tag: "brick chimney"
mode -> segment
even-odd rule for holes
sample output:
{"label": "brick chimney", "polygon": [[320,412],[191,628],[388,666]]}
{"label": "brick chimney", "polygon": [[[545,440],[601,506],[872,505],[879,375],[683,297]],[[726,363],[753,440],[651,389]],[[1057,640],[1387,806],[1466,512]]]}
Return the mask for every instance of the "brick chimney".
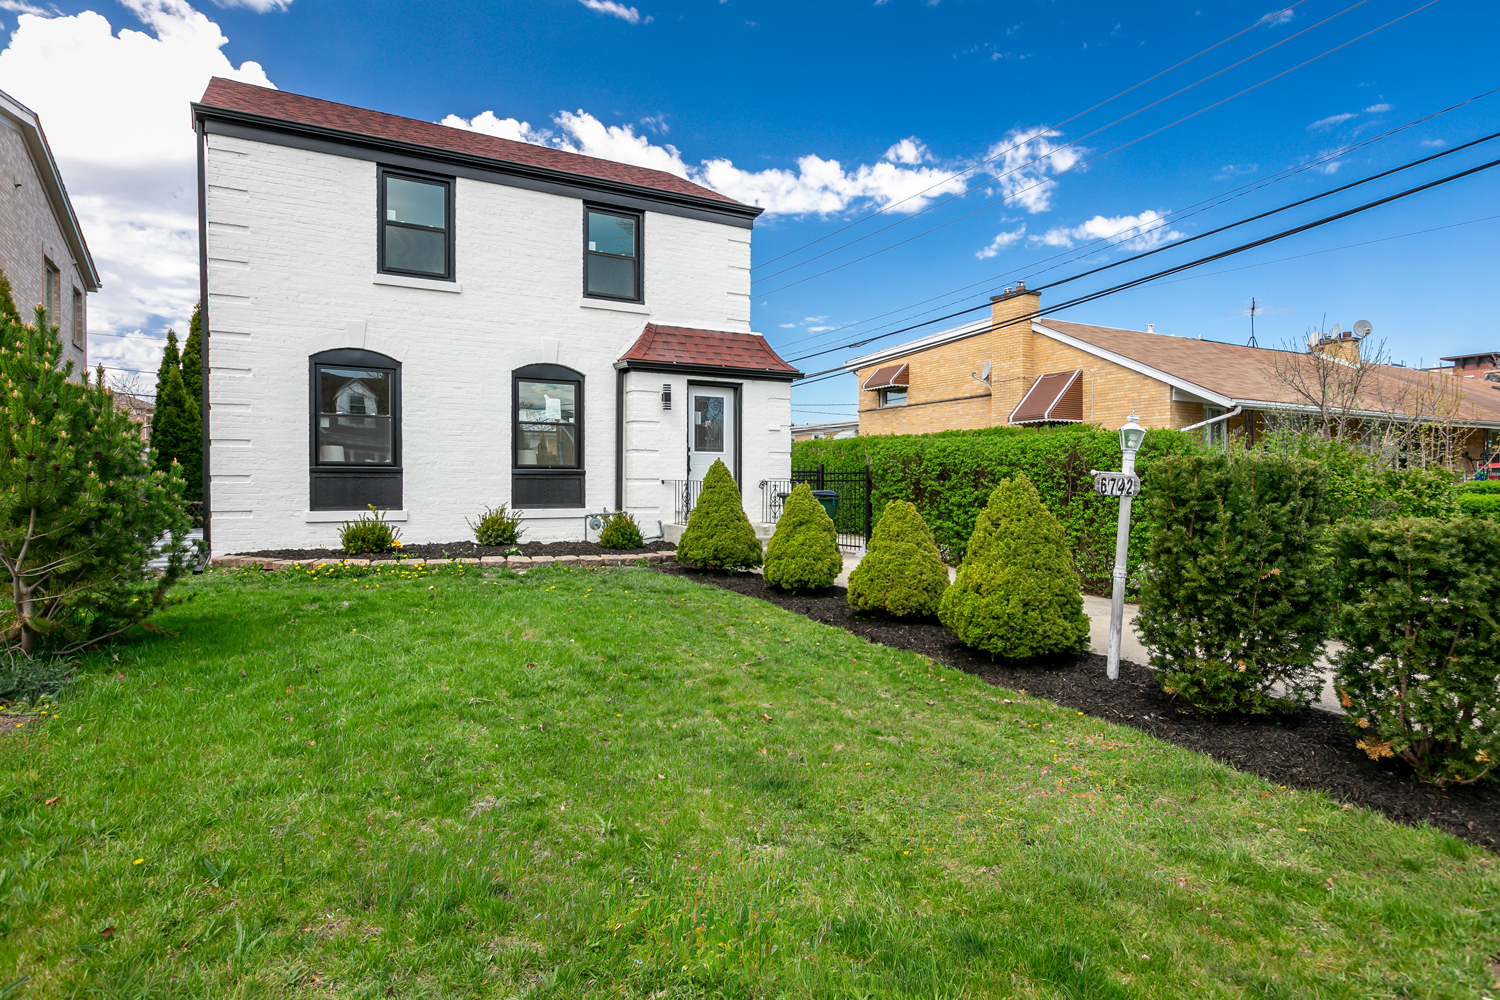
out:
{"label": "brick chimney", "polygon": [[1026,289],[1023,281],[992,298],[992,331],[989,335],[990,353],[993,363],[990,383],[993,395],[991,415],[993,423],[1004,425],[1038,373],[1035,360],[1035,335],[1030,327],[1040,304],[1040,293]]}
{"label": "brick chimney", "polygon": [[1337,326],[1332,335],[1326,335],[1309,345],[1309,352],[1340,359],[1352,363],[1357,363],[1360,359],[1360,339],[1354,336],[1352,332],[1339,332]]}

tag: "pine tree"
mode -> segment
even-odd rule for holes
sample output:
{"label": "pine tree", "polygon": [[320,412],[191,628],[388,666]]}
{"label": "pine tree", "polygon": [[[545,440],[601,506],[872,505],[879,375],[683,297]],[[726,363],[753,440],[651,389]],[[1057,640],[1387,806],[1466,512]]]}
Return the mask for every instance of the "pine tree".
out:
{"label": "pine tree", "polygon": [[181,367],[183,382],[188,398],[201,406],[202,392],[202,351],[201,306],[196,305],[190,321],[190,332],[183,346],[181,357]]}
{"label": "pine tree", "polygon": [[865,556],[850,574],[847,601],[855,611],[880,611],[897,616],[934,615],[949,584],[948,569],[943,563],[932,534],[917,508],[911,502],[898,500],[888,503],[875,527]]}
{"label": "pine tree", "polygon": [[[180,357],[175,330],[169,329],[167,335],[167,341],[157,373],[155,409],[151,425],[153,443],[155,447],[158,430],[161,422],[165,417],[163,406],[163,393],[167,384],[169,371],[180,370]],[[158,454],[157,468],[163,468],[170,463],[170,456],[164,457]]]}
{"label": "pine tree", "polygon": [[733,569],[759,566],[763,559],[761,546],[744,511],[738,487],[732,475],[721,460],[716,460],[704,478],[702,490],[677,547],[677,561],[706,568]]}
{"label": "pine tree", "polygon": [[[72,380],[74,365],[61,362],[63,348],[56,327],[46,325],[44,312],[38,308],[34,325],[0,318],[0,589],[8,606],[0,621],[0,650],[14,650],[29,656],[46,649],[69,652],[133,626],[159,607],[195,549],[185,538],[190,521],[181,499],[182,481],[149,469],[141,447],[140,430],[125,411],[116,408],[99,369],[95,379]],[[157,575],[145,568],[157,544],[163,543],[160,554],[167,556],[167,570]]]}
{"label": "pine tree", "polygon": [[2,270],[0,270],[0,323],[9,320],[19,324],[21,320],[19,313],[13,299],[11,286],[8,279]]}
{"label": "pine tree", "polygon": [[1033,483],[1022,474],[1015,479],[1002,479],[979,516],[956,581],[945,593],[939,607],[939,619],[965,644],[1003,657],[1017,659],[1081,649],[1089,636],[1089,620],[1083,612],[1079,578],[1072,565],[1066,535],[1058,519],[1042,504]]}
{"label": "pine tree", "polygon": [[767,582],[787,590],[816,589],[830,586],[842,570],[842,555],[838,547],[836,526],[812,493],[810,485],[804,483],[797,486],[787,499],[773,535],[766,548],[764,575]]}

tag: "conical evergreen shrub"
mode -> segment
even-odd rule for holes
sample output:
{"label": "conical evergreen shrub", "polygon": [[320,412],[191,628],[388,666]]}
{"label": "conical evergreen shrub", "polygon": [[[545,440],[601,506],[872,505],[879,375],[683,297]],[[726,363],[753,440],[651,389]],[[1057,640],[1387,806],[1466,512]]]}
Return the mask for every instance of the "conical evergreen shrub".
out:
{"label": "conical evergreen shrub", "polygon": [[767,582],[787,590],[819,589],[830,586],[842,570],[842,555],[838,547],[836,526],[813,494],[810,485],[804,483],[796,486],[787,499],[773,535],[766,548],[764,576]]}
{"label": "conical evergreen shrub", "polygon": [[949,586],[948,571],[942,560],[931,532],[915,505],[906,501],[891,501],[885,508],[873,531],[865,556],[850,574],[847,601],[857,611],[878,611],[897,616],[923,616],[937,614],[942,596]]}
{"label": "conical evergreen shrub", "polygon": [[704,478],[702,490],[677,548],[676,561],[705,568],[724,569],[746,568],[761,565],[763,556],[760,544],[744,511],[736,482],[723,462],[716,460]]}
{"label": "conical evergreen shrub", "polygon": [[945,592],[939,607],[939,619],[965,644],[1002,657],[1015,659],[1082,649],[1088,638],[1089,621],[1083,612],[1079,578],[1071,563],[1066,535],[1056,517],[1042,504],[1033,483],[1024,475],[1000,481],[978,519],[955,583]]}
{"label": "conical evergreen shrub", "polygon": [[4,272],[0,269],[0,321],[9,320],[18,323],[22,322],[12,296],[12,289],[9,281]]}

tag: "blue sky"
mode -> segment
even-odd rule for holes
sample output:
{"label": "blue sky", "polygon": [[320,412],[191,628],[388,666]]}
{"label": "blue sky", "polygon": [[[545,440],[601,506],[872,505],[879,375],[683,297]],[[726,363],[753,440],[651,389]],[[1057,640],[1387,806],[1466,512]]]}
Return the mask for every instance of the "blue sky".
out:
{"label": "blue sky", "polygon": [[[769,206],[755,230],[753,323],[788,359],[876,333],[880,322],[831,330],[887,313],[886,324],[957,298],[950,290],[977,283],[954,310],[1027,275],[1032,285],[1336,186],[1500,128],[1500,93],[1352,152],[1329,154],[1499,85],[1493,54],[1500,4],[1443,0],[1301,68],[1293,68],[1421,6],[1424,0],[1304,0],[1283,16],[1262,20],[1290,0],[1133,4],[1051,0],[855,0],[840,2],[540,0],[526,4],[245,0],[242,6],[191,8],[181,0],[69,3],[26,16],[17,0],[0,0],[0,86],[41,111],[101,256],[117,258],[116,280],[95,305],[96,355],[144,367],[166,323],[179,323],[193,296],[173,215],[190,209],[191,191],[155,180],[182,170],[178,143],[191,154],[184,97],[217,64],[288,90],[438,122],[446,118],[532,139],[673,168]],[[1061,318],[1243,343],[1253,295],[1262,347],[1303,340],[1309,328],[1368,319],[1397,360],[1432,363],[1441,354],[1500,348],[1494,294],[1500,218],[1500,192],[1500,169],[1193,272],[1066,311]],[[1499,156],[1500,141],[1110,274],[1121,280],[1287,227]],[[119,89],[162,107],[158,132],[131,140],[142,177],[129,186],[94,153],[100,88]],[[853,412],[854,378],[846,376],[794,390],[798,423]],[[68,56],[107,67],[70,102],[33,83],[38,66]],[[890,204],[1027,138],[1032,142],[965,177],[977,189],[936,208],[930,195]],[[161,234],[110,215],[113,202],[161,208]],[[1079,112],[1249,27],[1239,37],[1071,122]],[[1304,169],[1206,212],[1193,207],[1302,164]],[[946,227],[819,277],[782,287],[943,223]],[[807,372],[828,368],[868,348],[839,350],[798,362]],[[1102,275],[1047,293],[1043,304],[1104,286]],[[1250,56],[1246,62],[1144,111],[1143,107]],[[1178,125],[1171,123],[1255,85],[1264,84]],[[884,214],[799,251],[883,206]],[[891,223],[899,225],[849,248],[841,245]],[[779,275],[773,273],[829,249],[832,254]]]}

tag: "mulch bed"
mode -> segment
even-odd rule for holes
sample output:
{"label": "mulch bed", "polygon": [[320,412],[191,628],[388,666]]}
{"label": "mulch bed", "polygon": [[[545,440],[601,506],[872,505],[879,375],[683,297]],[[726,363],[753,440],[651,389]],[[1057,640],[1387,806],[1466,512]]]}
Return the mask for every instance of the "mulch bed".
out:
{"label": "mulch bed", "polygon": [[1417,783],[1405,766],[1373,762],[1355,747],[1342,716],[1315,709],[1269,719],[1204,715],[1163,692],[1152,670],[1142,665],[1122,661],[1119,681],[1106,680],[1104,657],[1094,653],[1007,665],[961,644],[936,620],[907,621],[855,615],[848,606],[844,587],[793,595],[768,585],[760,575],[704,572],[667,562],[656,569],[751,596],[887,646],[912,651],[981,679],[1139,730],[1282,786],[1323,791],[1336,800],[1380,811],[1394,821],[1414,825],[1426,822],[1482,847],[1500,852],[1500,782],[1444,789]]}
{"label": "mulch bed", "polygon": [[[600,555],[624,555],[674,549],[672,543],[656,540],[634,549],[607,549],[593,542],[523,542],[516,546],[483,546],[471,541],[443,543],[405,544],[398,551],[407,558],[471,558],[508,555],[517,546],[523,556]],[[253,557],[284,560],[319,559],[338,559],[346,557],[342,549],[291,549],[261,550],[234,554]],[[385,553],[366,557],[379,558],[395,554]]]}

